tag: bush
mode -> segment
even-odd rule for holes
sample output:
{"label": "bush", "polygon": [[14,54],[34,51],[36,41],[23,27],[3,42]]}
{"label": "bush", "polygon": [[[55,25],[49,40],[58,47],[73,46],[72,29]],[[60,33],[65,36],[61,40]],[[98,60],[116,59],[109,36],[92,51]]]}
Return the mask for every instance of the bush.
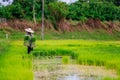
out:
{"label": "bush", "polygon": [[106,21],[113,20],[120,20],[120,16],[119,18],[120,14],[120,7],[114,5],[113,3],[109,2],[97,3],[93,2],[87,3],[86,2],[82,3],[79,1],[75,3],[74,3],[69,6],[69,12],[67,16],[68,19],[78,20],[82,20],[83,21],[89,18],[97,19],[97,18],[103,21],[105,21],[108,20]]}

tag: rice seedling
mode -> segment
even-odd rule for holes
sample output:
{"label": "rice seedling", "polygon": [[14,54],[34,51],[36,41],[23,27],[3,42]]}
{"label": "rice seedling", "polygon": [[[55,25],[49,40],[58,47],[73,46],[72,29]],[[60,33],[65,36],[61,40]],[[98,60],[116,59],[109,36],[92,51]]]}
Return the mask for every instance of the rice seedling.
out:
{"label": "rice seedling", "polygon": [[3,50],[4,51],[0,52],[0,80],[33,80],[32,64],[32,59],[24,52],[26,52],[23,46],[22,42],[16,41],[18,42],[5,41],[1,41],[0,46],[1,48],[2,46]]}
{"label": "rice seedling", "polygon": [[40,52],[46,56],[48,55],[51,56],[58,56],[56,55],[64,56],[64,57],[63,58],[63,63],[69,63],[69,58],[65,56],[69,56],[73,59],[79,64],[86,65],[105,66],[107,67],[105,68],[111,69],[115,69],[118,73],[119,75],[120,71],[120,58],[119,60],[120,54],[120,48],[119,50],[120,46],[120,42],[118,41],[103,41],[87,40],[46,40],[44,41],[39,41],[37,42],[37,46],[33,53],[33,55],[37,55],[41,54],[36,52],[36,51]]}
{"label": "rice seedling", "polygon": [[[36,43],[36,47],[32,53],[34,57],[38,57],[40,56],[44,57],[49,56],[63,56],[63,60],[62,58],[63,63],[68,64],[70,61],[70,59],[74,59],[78,64],[86,65],[105,66],[109,69],[115,69],[118,73],[118,74],[120,78],[120,58],[119,60],[120,54],[120,41],[104,41],[86,40],[47,40],[43,41],[37,41]],[[4,43],[2,44],[0,44],[0,80],[33,80],[32,63],[32,55],[27,55],[27,51],[26,47],[23,46],[23,41],[12,41],[4,42],[4,40],[0,40],[1,43]],[[105,78],[105,80],[119,80],[119,77],[118,79],[113,79]]]}

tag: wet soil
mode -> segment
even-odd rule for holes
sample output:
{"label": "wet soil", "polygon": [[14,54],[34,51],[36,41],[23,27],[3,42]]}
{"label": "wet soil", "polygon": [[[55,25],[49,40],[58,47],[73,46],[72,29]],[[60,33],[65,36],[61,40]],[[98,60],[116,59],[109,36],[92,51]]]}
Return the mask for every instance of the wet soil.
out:
{"label": "wet soil", "polygon": [[49,58],[45,59],[47,58],[39,59],[35,58],[33,62],[34,63],[33,67],[34,73],[34,80],[101,80],[105,78],[106,77],[113,78],[117,78],[117,74],[115,70],[109,70],[102,66],[95,66],[79,65],[74,63],[66,64],[62,64],[62,63],[61,59],[54,58],[50,59]]}

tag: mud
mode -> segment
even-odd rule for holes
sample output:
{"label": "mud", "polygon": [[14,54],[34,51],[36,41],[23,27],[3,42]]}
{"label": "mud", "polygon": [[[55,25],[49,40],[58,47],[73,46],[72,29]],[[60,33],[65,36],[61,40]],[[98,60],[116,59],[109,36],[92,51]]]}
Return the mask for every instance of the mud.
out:
{"label": "mud", "polygon": [[95,66],[80,65],[71,63],[69,64],[62,64],[62,63],[60,59],[34,59],[34,63],[33,61],[34,65],[33,67],[34,73],[34,80],[99,80],[97,79],[101,80],[105,78],[105,77],[116,78],[117,78],[117,74],[115,70],[109,70],[102,66],[101,67]]}

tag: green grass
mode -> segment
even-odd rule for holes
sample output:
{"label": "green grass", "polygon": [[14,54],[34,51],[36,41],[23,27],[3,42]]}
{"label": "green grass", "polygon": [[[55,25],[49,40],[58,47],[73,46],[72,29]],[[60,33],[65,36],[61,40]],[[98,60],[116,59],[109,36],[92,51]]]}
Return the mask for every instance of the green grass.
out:
{"label": "green grass", "polygon": [[119,40],[120,39],[120,35],[119,32],[113,31],[113,33],[111,34],[104,30],[97,29],[95,30],[94,30],[90,32],[84,30],[82,31],[67,32],[61,33],[63,32],[57,32],[51,31],[45,32],[45,39],[49,40],[50,39],[54,39],[58,40],[65,39],[77,39],[92,40]]}
{"label": "green grass", "polygon": [[[109,69],[115,69],[120,77],[120,41],[103,41],[87,40],[46,40],[44,41],[37,41],[37,46],[34,51],[33,54],[35,56],[57,56],[55,55],[60,56],[62,55],[67,56],[71,56],[71,58],[75,59],[78,64],[87,65],[104,66]],[[62,61],[64,62],[68,62],[68,58],[66,58]],[[111,80],[110,78],[109,80]],[[119,78],[118,80],[120,80]]]}
{"label": "green grass", "polygon": [[0,40],[0,49],[2,46],[2,51],[0,53],[0,80],[33,80],[32,64],[32,60],[31,56],[28,56],[25,50],[25,47],[23,47],[23,42],[16,41],[16,42]]}
{"label": "green grass", "polygon": [[[119,34],[120,32],[113,31],[113,33],[111,34],[104,30],[99,29],[95,29],[97,30],[94,30],[90,32],[84,30],[82,31],[67,32],[62,33],[64,32],[50,31],[52,30],[48,31],[48,30],[44,32],[44,36],[45,34],[44,39],[47,40],[54,39],[54,40],[69,39],[77,39],[92,40],[119,40],[120,38],[120,34]],[[0,38],[4,39],[6,38],[6,34],[8,34],[9,39],[15,40],[19,40],[21,39],[22,41],[25,35],[25,31],[20,32],[22,31],[16,31],[8,27],[9,28],[4,29],[0,29]],[[41,39],[41,35],[40,30],[39,32],[35,32],[35,36],[37,39]]]}

